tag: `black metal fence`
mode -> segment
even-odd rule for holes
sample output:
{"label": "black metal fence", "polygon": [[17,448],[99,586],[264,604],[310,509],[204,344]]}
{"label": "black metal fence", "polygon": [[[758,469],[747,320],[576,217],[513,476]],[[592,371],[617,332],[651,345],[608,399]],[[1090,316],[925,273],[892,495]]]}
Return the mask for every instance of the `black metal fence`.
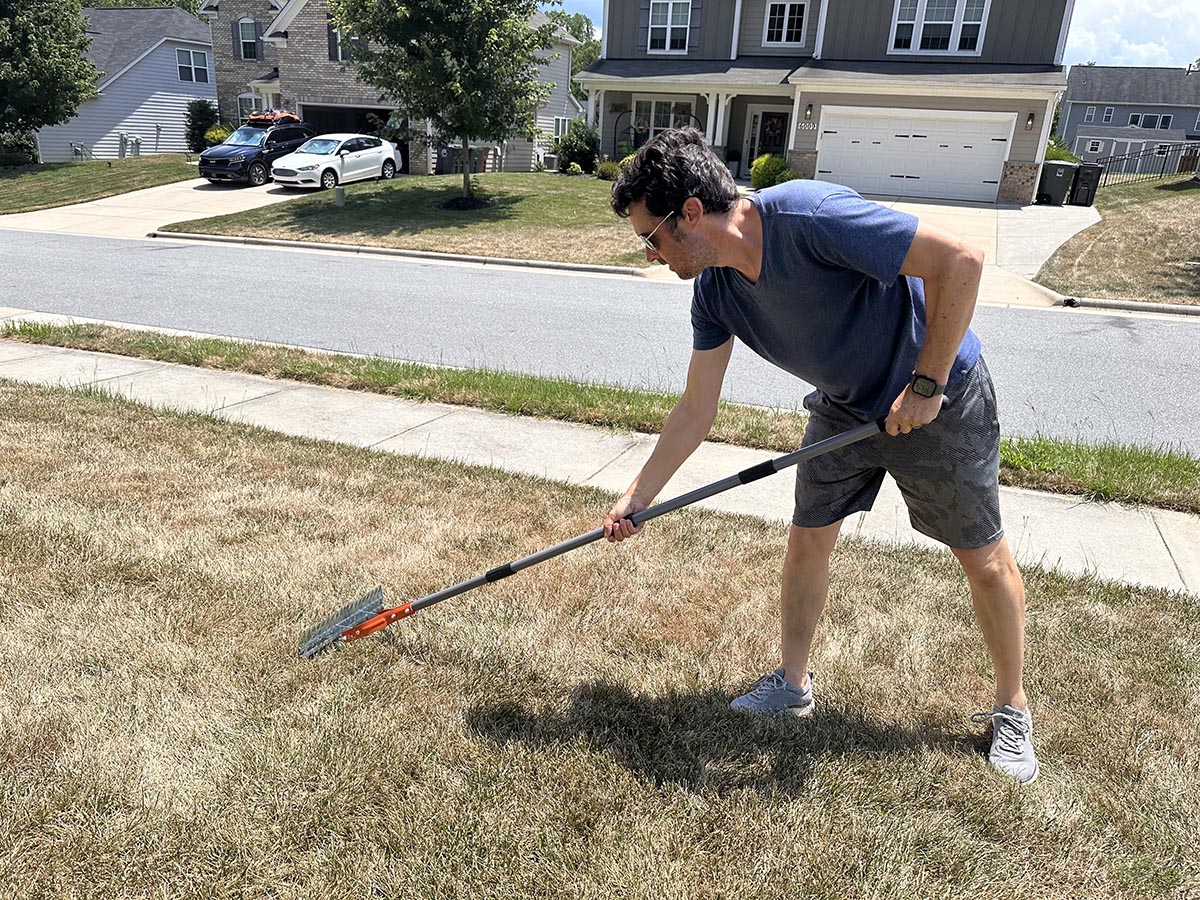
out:
{"label": "black metal fence", "polygon": [[1120,184],[1146,182],[1194,175],[1200,168],[1200,143],[1165,143],[1136,153],[1105,157],[1094,161],[1104,167],[1100,182],[1100,188]]}

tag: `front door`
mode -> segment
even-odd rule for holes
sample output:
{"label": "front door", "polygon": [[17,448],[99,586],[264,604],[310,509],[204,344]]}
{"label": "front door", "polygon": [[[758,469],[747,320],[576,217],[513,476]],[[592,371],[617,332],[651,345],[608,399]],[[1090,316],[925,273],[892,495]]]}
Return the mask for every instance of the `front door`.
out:
{"label": "front door", "polygon": [[761,117],[759,135],[757,155],[761,155],[767,153],[775,155],[784,155],[787,141],[787,126],[788,114],[780,112],[764,112]]}

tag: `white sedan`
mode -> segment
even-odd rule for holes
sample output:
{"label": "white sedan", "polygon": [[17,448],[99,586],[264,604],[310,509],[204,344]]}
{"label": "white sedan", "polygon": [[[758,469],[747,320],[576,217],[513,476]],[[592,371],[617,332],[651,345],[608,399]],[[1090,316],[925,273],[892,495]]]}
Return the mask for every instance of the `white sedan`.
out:
{"label": "white sedan", "polygon": [[374,178],[392,179],[397,171],[397,153],[394,145],[377,137],[358,134],[326,134],[310,139],[293,152],[273,161],[272,178],[276,184],[291,186],[329,189],[348,182]]}

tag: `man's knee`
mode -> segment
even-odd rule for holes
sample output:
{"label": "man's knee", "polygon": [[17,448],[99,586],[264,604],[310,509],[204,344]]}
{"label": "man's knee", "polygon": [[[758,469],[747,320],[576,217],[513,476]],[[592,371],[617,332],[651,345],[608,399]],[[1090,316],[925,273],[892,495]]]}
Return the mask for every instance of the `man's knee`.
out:
{"label": "man's knee", "polygon": [[981,587],[1000,587],[1010,583],[1015,578],[1021,578],[1018,569],[1005,540],[1001,539],[987,546],[971,550],[957,549],[953,550],[970,582]]}
{"label": "man's knee", "polygon": [[836,542],[840,525],[840,521],[831,525],[819,528],[804,528],[792,525],[789,534],[787,560],[790,565],[805,565],[814,563],[825,564],[832,552]]}

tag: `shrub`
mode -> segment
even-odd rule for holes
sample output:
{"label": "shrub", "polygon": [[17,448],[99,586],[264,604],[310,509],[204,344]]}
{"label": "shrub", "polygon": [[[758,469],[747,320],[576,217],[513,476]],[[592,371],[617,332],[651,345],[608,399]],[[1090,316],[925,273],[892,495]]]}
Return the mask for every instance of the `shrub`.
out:
{"label": "shrub", "polygon": [[619,163],[610,160],[602,163],[598,166],[595,173],[597,178],[607,181],[616,181],[621,172],[621,167]]}
{"label": "shrub", "polygon": [[595,171],[599,149],[599,138],[595,129],[589,128],[583,119],[573,119],[570,124],[567,134],[555,140],[552,151],[558,158],[559,170],[569,171],[571,164],[578,164],[582,171],[589,174]]}
{"label": "shrub", "polygon": [[185,139],[190,152],[198,153],[210,146],[206,141],[206,135],[209,129],[219,122],[217,109],[213,103],[206,99],[199,99],[188,102],[185,118]]}
{"label": "shrub", "polygon": [[206,147],[214,146],[223,143],[234,130],[227,125],[218,123],[212,126],[205,132],[204,137],[206,143]]}
{"label": "shrub", "polygon": [[620,168],[623,170],[629,167],[633,163],[636,158],[636,153],[630,153],[622,158],[619,163]]}
{"label": "shrub", "polygon": [[567,175],[574,176],[583,175],[585,170],[576,162],[571,162],[567,167],[565,171]]}
{"label": "shrub", "polygon": [[534,172],[545,172],[547,167],[544,161],[539,159],[534,162],[533,169]]}
{"label": "shrub", "polygon": [[782,156],[767,154],[763,154],[755,159],[751,165],[751,181],[753,189],[758,190],[774,185],[777,179],[787,168],[786,160]]}
{"label": "shrub", "polygon": [[0,132],[0,166],[22,166],[36,163],[38,159],[38,150],[36,138],[32,132]]}
{"label": "shrub", "polygon": [[774,184],[779,184],[787,181],[799,179],[803,177],[797,172],[789,168],[785,168],[777,177]]}
{"label": "shrub", "polygon": [[1057,161],[1080,162],[1079,158],[1073,154],[1063,139],[1059,135],[1054,135],[1048,140],[1045,158],[1048,161]]}

